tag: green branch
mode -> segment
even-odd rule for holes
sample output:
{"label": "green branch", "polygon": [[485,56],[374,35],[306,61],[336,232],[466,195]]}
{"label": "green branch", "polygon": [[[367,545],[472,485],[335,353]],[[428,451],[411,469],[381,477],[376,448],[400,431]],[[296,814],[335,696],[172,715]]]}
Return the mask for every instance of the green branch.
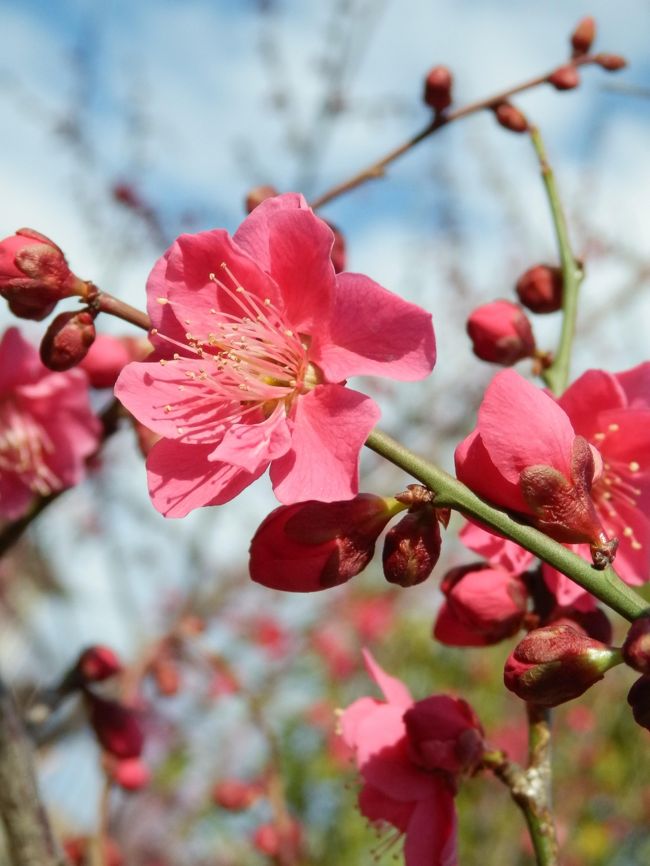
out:
{"label": "green branch", "polygon": [[611,567],[601,571],[557,542],[533,527],[520,522],[505,512],[487,504],[462,483],[441,469],[415,454],[381,431],[374,429],[366,442],[367,446],[410,474],[436,494],[436,506],[454,508],[466,516],[476,519],[501,535],[515,542],[566,575],[626,619],[632,621],[642,615],[650,615],[650,610],[645,601],[632,589],[625,584]]}
{"label": "green branch", "polygon": [[545,382],[555,395],[560,395],[566,388],[568,383],[572,346],[575,333],[579,290],[584,277],[583,268],[572,253],[566,221],[552,170],[548,162],[546,152],[539,131],[536,127],[530,127],[530,135],[538,160],[550,207],[558,245],[563,281],[562,327],[559,344],[552,363],[542,374]]}

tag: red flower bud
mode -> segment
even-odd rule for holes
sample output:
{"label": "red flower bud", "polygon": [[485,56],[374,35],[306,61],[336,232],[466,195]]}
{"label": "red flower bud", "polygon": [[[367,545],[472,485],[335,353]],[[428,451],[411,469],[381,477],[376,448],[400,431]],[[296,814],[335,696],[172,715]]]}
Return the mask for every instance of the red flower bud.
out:
{"label": "red flower bud", "polygon": [[13,313],[22,318],[41,320],[53,310],[59,300],[73,294],[83,294],[86,285],[71,272],[61,249],[47,237],[31,229],[25,228],[17,231],[15,235],[0,241],[0,294],[8,301]]}
{"label": "red flower bud", "polygon": [[94,317],[89,311],[83,310],[79,312],[70,311],[59,314],[52,322],[48,328],[41,342],[40,349],[40,354],[43,364],[50,369],[58,372],[67,370],[77,365],[84,358],[95,338]]}
{"label": "red flower bud", "polygon": [[557,69],[549,75],[547,81],[558,90],[567,90],[576,88],[580,83],[580,76],[578,71],[575,66],[568,64]]}
{"label": "red flower bud", "polygon": [[224,779],[216,784],[213,788],[212,793],[212,798],[215,804],[224,809],[231,811],[240,811],[248,808],[261,796],[262,792],[261,786],[257,783],[253,783],[235,779]]}
{"label": "red flower bud", "polygon": [[434,695],[415,703],[404,715],[409,752],[413,761],[426,770],[442,770],[454,776],[474,773],[481,761],[484,750],[483,728],[473,710],[464,700],[445,695]]}
{"label": "red flower bud", "polygon": [[537,265],[524,272],[516,283],[516,291],[520,301],[526,307],[536,313],[550,313],[561,309],[563,300],[563,281],[562,270],[557,267],[546,265]]}
{"label": "red flower bud", "polygon": [[280,862],[287,860],[294,861],[299,852],[302,839],[302,832],[300,824],[291,818],[283,828],[275,824],[263,824],[258,827],[253,836],[253,845],[260,852],[272,858],[282,858]]}
{"label": "red flower bud", "polygon": [[613,631],[611,623],[606,614],[601,608],[597,607],[591,610],[582,611],[569,607],[567,608],[557,608],[543,625],[568,625],[576,630],[581,631],[589,637],[608,645],[613,641]]}
{"label": "red flower bud", "polygon": [[431,506],[424,506],[407,514],[393,527],[388,532],[385,539],[382,558],[384,575],[389,582],[405,587],[413,586],[422,582],[428,578],[439,558],[441,547],[441,535],[436,510]]}
{"label": "red flower bud", "polygon": [[620,55],[608,54],[600,54],[595,57],[595,62],[607,71],[613,72],[625,68],[627,65],[627,60]]}
{"label": "red flower bud", "polygon": [[372,559],[376,540],[388,521],[404,507],[395,500],[367,494],[359,494],[353,500],[327,503],[313,501],[276,508],[260,525],[251,543],[249,568],[252,579],[270,588],[299,592],[316,591],[343,583],[362,571]]}
{"label": "red flower bud", "polygon": [[529,125],[526,116],[517,108],[509,102],[502,102],[493,108],[496,119],[501,126],[515,133],[523,133],[528,131]]}
{"label": "red flower bud", "polygon": [[602,678],[606,671],[621,662],[620,651],[609,647],[589,637],[567,625],[551,625],[531,631],[517,646],[506,662],[504,673],[504,681],[507,688],[526,701],[548,707],[553,707],[577,697]]}
{"label": "red flower bud", "polygon": [[[94,838],[85,836],[66,837],[62,844],[66,857],[73,866],[88,866],[93,860],[93,847],[98,844]],[[101,844],[101,850],[97,852],[104,866],[123,866],[124,860],[120,848],[113,839],[104,837]]]}
{"label": "red flower bud", "polygon": [[650,674],[650,617],[642,617],[633,622],[629,630],[622,648],[622,652],[625,663],[637,671],[643,674]]}
{"label": "red flower bud", "polygon": [[250,189],[246,196],[245,202],[246,212],[250,213],[260,204],[267,199],[279,195],[278,190],[274,187],[270,185],[261,185]]}
{"label": "red flower bud", "polygon": [[453,78],[449,69],[445,66],[440,65],[431,69],[426,77],[424,87],[424,102],[437,112],[441,112],[451,104],[452,100],[452,90]]}
{"label": "red flower bud", "polygon": [[631,707],[635,721],[641,726],[650,730],[650,675],[643,675],[635,682],[628,693],[627,702]]}
{"label": "red flower bud", "polygon": [[596,23],[593,17],[585,17],[579,22],[571,36],[571,43],[573,50],[574,56],[585,54],[589,51],[595,39],[596,33]]}
{"label": "red flower bud", "polygon": [[120,760],[112,762],[109,768],[109,775],[116,784],[125,790],[130,791],[138,791],[148,786],[151,780],[151,772],[148,766],[142,762],[139,758],[131,758],[133,759]]}
{"label": "red flower bud", "polygon": [[115,652],[107,646],[95,645],[88,648],[81,653],[76,664],[75,669],[84,685],[95,682],[101,682],[121,672],[122,666]]}
{"label": "red flower bud", "polygon": [[511,573],[501,568],[482,563],[476,563],[471,565],[455,568],[448,572],[442,582],[441,589],[446,599],[439,611],[434,630],[434,637],[442,643],[453,646],[481,646],[494,644],[517,633],[522,626],[527,610],[528,593],[525,581],[520,575]]}
{"label": "red flower bud", "polygon": [[535,352],[535,341],[530,323],[523,310],[518,305],[506,300],[497,300],[476,308],[471,314],[467,322],[467,332],[473,344],[473,352],[482,360],[509,366],[524,358],[533,356]]}
{"label": "red flower bud", "polygon": [[86,697],[89,713],[89,719],[99,742],[105,751],[117,758],[123,759],[136,758],[140,756],[144,743],[144,734],[137,714],[133,709],[117,702],[101,698],[87,691]]}

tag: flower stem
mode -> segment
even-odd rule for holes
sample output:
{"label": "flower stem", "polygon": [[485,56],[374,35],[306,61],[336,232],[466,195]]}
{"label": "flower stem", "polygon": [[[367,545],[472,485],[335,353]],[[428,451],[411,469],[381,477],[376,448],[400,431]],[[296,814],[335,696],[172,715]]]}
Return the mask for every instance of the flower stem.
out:
{"label": "flower stem", "polygon": [[[435,115],[432,121],[418,133],[390,151],[385,156],[359,172],[349,179],[334,186],[311,202],[312,209],[319,208],[341,195],[354,189],[368,181],[383,177],[388,166],[415,146],[443,127],[454,121],[486,109],[491,109],[508,100],[513,96],[536,87],[547,82],[549,75],[556,70],[552,70],[485,98],[474,101],[449,112]],[[579,66],[595,63],[594,55],[584,55],[568,61],[570,65]]]}
{"label": "flower stem", "polygon": [[548,162],[545,148],[538,127],[530,127],[530,137],[537,156],[550,207],[558,245],[563,281],[562,327],[558,349],[551,364],[543,371],[542,378],[555,395],[561,394],[568,384],[572,345],[575,333],[579,289],[584,277],[582,265],[576,260],[571,248],[566,221],[560,200],[553,172]]}
{"label": "flower stem", "polygon": [[85,299],[93,311],[106,313],[115,316],[140,328],[147,331],[151,330],[151,321],[148,315],[144,312],[126,303],[106,292],[100,290],[95,286],[90,283],[90,290]]}
{"label": "flower stem", "polygon": [[603,571],[597,570],[589,563],[535,528],[520,522],[506,512],[493,507],[481,499],[462,483],[438,467],[412,452],[386,434],[376,429],[371,433],[366,442],[367,446],[410,474],[436,494],[435,502],[437,507],[449,507],[459,511],[466,516],[476,519],[501,535],[517,543],[570,578],[626,619],[632,621],[642,615],[650,615],[650,610],[645,601],[631,588],[626,585],[611,567]]}

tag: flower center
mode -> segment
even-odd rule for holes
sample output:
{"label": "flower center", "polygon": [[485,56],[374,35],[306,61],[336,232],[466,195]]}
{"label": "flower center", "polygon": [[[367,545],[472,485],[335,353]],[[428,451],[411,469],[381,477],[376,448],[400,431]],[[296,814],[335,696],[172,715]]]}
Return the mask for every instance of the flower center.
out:
{"label": "flower center", "polygon": [[43,427],[30,415],[22,410],[11,400],[0,401],[0,471],[18,475],[23,483],[36,493],[45,496],[62,487],[61,481],[53,472],[46,462],[46,456],[54,453],[54,447]]}
{"label": "flower center", "polygon": [[620,508],[632,510],[637,508],[642,491],[632,483],[641,470],[639,462],[635,460],[625,460],[605,456],[612,439],[619,431],[619,424],[611,423],[605,432],[596,433],[594,437],[595,443],[603,455],[603,472],[592,488],[592,497],[604,523],[613,529],[612,534],[621,535],[626,538],[634,550],[640,550],[643,546],[637,539],[633,528],[626,524],[626,520],[621,514]]}
{"label": "flower center", "polygon": [[[210,308],[208,321],[200,322],[201,336],[192,332],[192,311],[167,298],[158,298],[159,304],[171,306],[178,320],[188,327],[184,341],[174,339],[153,329],[152,333],[183,350],[183,356],[175,352],[172,358],[159,360],[162,365],[190,360],[191,366],[183,372],[188,379],[202,381],[204,393],[201,398],[181,396],[177,404],[164,406],[165,411],[180,419],[190,412],[213,410],[210,422],[203,425],[204,430],[241,421],[244,417],[260,413],[267,418],[281,401],[288,411],[295,397],[312,389],[323,380],[321,372],[308,361],[309,336],[295,333],[286,323],[282,314],[269,298],[262,299],[242,286],[226,263],[222,261],[219,275],[212,273],[208,276],[222,294],[224,309]],[[185,427],[178,427],[179,436],[187,432]],[[191,424],[197,433],[196,420]],[[201,364],[192,363],[192,356]]]}

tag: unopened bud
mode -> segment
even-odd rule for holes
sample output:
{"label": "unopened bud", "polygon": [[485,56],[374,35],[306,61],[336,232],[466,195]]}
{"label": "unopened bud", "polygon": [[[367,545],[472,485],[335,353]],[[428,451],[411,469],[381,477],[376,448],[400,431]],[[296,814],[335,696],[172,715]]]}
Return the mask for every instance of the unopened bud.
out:
{"label": "unopened bud", "polygon": [[151,772],[148,766],[138,758],[134,758],[123,760],[111,761],[108,770],[108,774],[115,784],[128,791],[139,791],[146,787],[151,781]]}
{"label": "unopened bud", "polygon": [[595,39],[596,33],[596,23],[593,17],[585,17],[579,22],[571,36],[571,42],[574,56],[579,56],[587,53],[590,49]]}
{"label": "unopened bud", "polygon": [[641,726],[650,730],[650,675],[643,675],[635,682],[628,693],[627,702],[631,707],[635,721]]}
{"label": "unopened bud", "polygon": [[453,78],[449,69],[446,66],[440,65],[431,69],[426,77],[424,87],[424,102],[437,112],[440,112],[447,108],[452,102],[452,90]]}
{"label": "unopened bud", "polygon": [[264,824],[259,826],[254,833],[252,841],[255,848],[262,853],[272,858],[281,858],[279,862],[291,862],[295,861],[300,850],[302,838],[301,824],[290,818],[281,828],[278,824]]}
{"label": "unopened bud", "polygon": [[557,69],[548,76],[547,80],[555,89],[563,91],[576,88],[580,83],[580,76],[578,71],[575,66],[568,64]]}
{"label": "unopened bud", "polygon": [[493,108],[496,119],[501,126],[515,133],[523,133],[528,131],[529,127],[528,121],[525,115],[517,108],[509,102],[501,102]]}
{"label": "unopened bud", "polygon": [[519,305],[506,300],[497,300],[477,308],[471,313],[466,326],[468,335],[472,341],[474,354],[482,360],[507,366],[513,365],[520,360],[534,355],[536,347],[531,325],[525,313]]}
{"label": "unopened bud", "polygon": [[406,587],[417,585],[428,578],[438,560],[441,549],[441,535],[436,510],[431,506],[425,506],[407,514],[386,534],[382,556],[384,576],[391,583]]}
{"label": "unopened bud", "polygon": [[83,310],[79,312],[70,311],[59,314],[50,324],[41,342],[40,349],[40,354],[43,364],[50,369],[58,372],[67,370],[77,365],[84,358],[95,338],[94,317],[89,311]]}
{"label": "unopened bud", "polygon": [[90,723],[103,749],[115,757],[121,759],[137,758],[141,754],[144,743],[144,734],[138,716],[132,708],[118,702],[104,699],[87,691],[86,696]]}
{"label": "unopened bud", "polygon": [[362,571],[372,559],[376,540],[390,519],[405,508],[398,500],[360,493],[352,500],[328,503],[312,501],[276,508],[260,525],[251,543],[249,568],[252,579],[270,588],[299,592],[311,592],[341,584]]}
{"label": "unopened bud", "polygon": [[72,273],[60,248],[47,237],[32,229],[24,228],[0,242],[0,294],[7,300],[12,311],[18,317],[40,321],[50,313],[61,299],[74,294],[83,294],[86,284]]}
{"label": "unopened bud", "polygon": [[619,55],[609,54],[600,54],[595,57],[595,62],[607,71],[613,72],[621,70],[627,66],[627,60],[623,57]]}
{"label": "unopened bud", "polygon": [[507,688],[525,701],[547,707],[553,707],[578,697],[603,677],[606,671],[622,661],[620,651],[593,639],[567,625],[551,625],[531,631],[517,646],[506,662],[504,673],[504,682]]}
{"label": "unopened bud", "polygon": [[434,638],[447,645],[458,646],[481,646],[494,644],[517,633],[522,626],[527,610],[528,593],[525,581],[521,575],[511,573],[501,568],[483,562],[451,569],[440,584],[445,600],[439,611],[434,630]]}
{"label": "unopened bud", "polygon": [[643,617],[634,621],[629,630],[622,648],[622,652],[625,663],[637,671],[643,674],[650,674],[650,617]]}
{"label": "unopened bud", "polygon": [[251,213],[257,206],[267,199],[278,195],[279,193],[277,189],[270,185],[261,185],[250,189],[246,196],[245,205],[247,213]]}
{"label": "unopened bud", "polygon": [[224,779],[216,784],[212,791],[212,798],[215,804],[226,810],[233,811],[240,811],[249,808],[260,796],[262,792],[261,787],[258,783],[253,783],[235,779]]}
{"label": "unopened bud", "polygon": [[84,684],[103,681],[121,672],[122,668],[121,662],[113,650],[106,646],[96,645],[88,648],[81,653],[75,667]]}
{"label": "unopened bud", "polygon": [[563,277],[561,268],[547,265],[537,265],[522,273],[516,285],[516,291],[520,301],[525,307],[538,314],[550,313],[561,309],[563,301]]}

